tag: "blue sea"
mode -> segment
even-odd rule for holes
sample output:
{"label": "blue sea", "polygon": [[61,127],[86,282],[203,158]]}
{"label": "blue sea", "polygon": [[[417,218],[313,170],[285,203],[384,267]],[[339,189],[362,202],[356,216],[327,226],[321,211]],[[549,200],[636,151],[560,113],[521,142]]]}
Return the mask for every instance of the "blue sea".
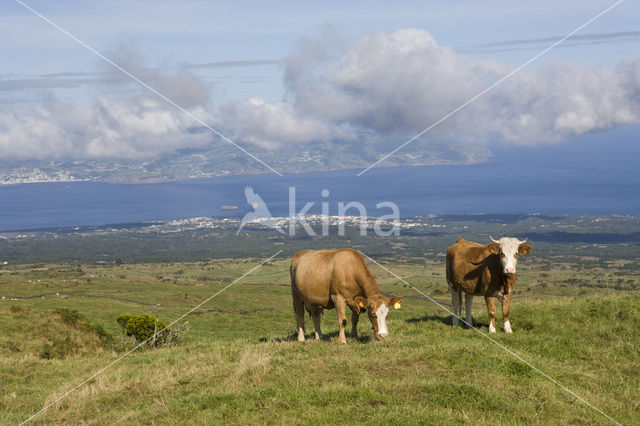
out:
{"label": "blue sea", "polygon": [[[211,179],[152,184],[114,184],[91,182],[22,184],[0,187],[0,231],[130,223],[207,216],[218,217],[241,216],[253,210],[248,204],[243,190],[249,185],[260,195],[274,216],[289,216],[289,187],[296,187],[296,214],[308,203],[315,203],[308,213],[321,213],[321,203],[328,203],[329,214],[338,214],[338,202],[359,201],[366,207],[368,216],[378,216],[391,213],[389,208],[377,209],[376,204],[386,201],[396,203],[402,217],[439,214],[523,213],[599,215],[640,215],[640,146],[636,142],[637,131],[623,130],[583,137],[568,143],[541,147],[493,148],[495,155],[488,163],[468,165],[374,168],[357,178],[357,170],[293,174],[282,177],[272,174],[220,177]],[[231,211],[221,209],[221,205],[236,205],[239,209]],[[324,188],[330,192],[326,198],[320,195]]]}

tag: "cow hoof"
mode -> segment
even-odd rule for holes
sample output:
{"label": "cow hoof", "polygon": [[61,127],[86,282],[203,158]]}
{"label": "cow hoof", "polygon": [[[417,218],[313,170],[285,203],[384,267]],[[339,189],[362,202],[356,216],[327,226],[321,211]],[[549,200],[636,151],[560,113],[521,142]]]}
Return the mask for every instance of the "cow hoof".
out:
{"label": "cow hoof", "polygon": [[509,322],[508,320],[504,322],[504,330],[505,332],[510,334],[513,333],[513,332],[510,325],[510,320]]}
{"label": "cow hoof", "polygon": [[496,333],[496,331],[495,327],[489,327],[489,333]]}

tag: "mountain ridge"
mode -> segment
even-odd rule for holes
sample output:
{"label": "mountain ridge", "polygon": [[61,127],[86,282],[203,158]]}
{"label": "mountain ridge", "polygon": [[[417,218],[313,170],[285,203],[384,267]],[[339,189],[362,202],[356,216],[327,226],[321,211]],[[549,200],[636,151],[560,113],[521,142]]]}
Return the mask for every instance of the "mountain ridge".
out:
{"label": "mountain ridge", "polygon": [[[0,184],[10,184],[48,182],[94,181],[125,184],[156,183],[198,178],[209,178],[221,176],[269,173],[265,167],[230,145],[211,144],[202,148],[189,148],[147,160],[102,159],[98,160],[32,160],[18,164],[0,163]],[[282,173],[295,173],[365,168],[374,163],[388,153],[383,146],[372,144],[345,144],[337,142],[314,142],[283,147],[273,150],[255,147],[250,152],[270,166]],[[493,155],[489,149],[483,146],[458,144],[449,142],[436,142],[416,141],[409,146],[384,160],[381,164],[388,167],[399,166],[449,165],[474,164],[485,162]]]}

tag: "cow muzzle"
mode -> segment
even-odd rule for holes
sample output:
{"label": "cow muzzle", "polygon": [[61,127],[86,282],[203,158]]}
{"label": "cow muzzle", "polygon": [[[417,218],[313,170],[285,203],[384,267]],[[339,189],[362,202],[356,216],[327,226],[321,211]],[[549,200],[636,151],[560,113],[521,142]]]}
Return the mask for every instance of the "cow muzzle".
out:
{"label": "cow muzzle", "polygon": [[382,340],[388,337],[388,334],[386,333],[379,333],[375,335],[378,340]]}
{"label": "cow muzzle", "polygon": [[504,269],[504,273],[507,275],[512,275],[516,273],[516,269],[513,267],[507,267]]}

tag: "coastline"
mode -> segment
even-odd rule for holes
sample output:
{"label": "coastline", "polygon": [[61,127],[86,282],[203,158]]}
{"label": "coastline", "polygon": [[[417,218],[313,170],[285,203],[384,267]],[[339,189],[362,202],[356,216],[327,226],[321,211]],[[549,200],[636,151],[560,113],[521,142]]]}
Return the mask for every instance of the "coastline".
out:
{"label": "coastline", "polygon": [[[182,176],[161,175],[141,177],[132,177],[125,172],[121,175],[101,177],[100,176],[76,177],[69,173],[61,172],[52,177],[41,176],[46,174],[39,167],[35,167],[31,170],[23,170],[25,177],[8,178],[7,176],[16,174],[15,169],[0,174],[0,187],[5,186],[35,183],[56,183],[89,182],[119,184],[148,184],[180,182],[210,179],[233,176],[238,177],[245,176],[268,175],[274,174],[267,170],[257,170],[250,168],[239,169],[233,172],[226,170]],[[457,161],[441,159],[426,161],[394,163],[387,165],[380,165],[375,168],[405,168],[439,166],[469,166],[487,163],[494,157],[489,150],[483,151],[483,155],[468,155],[465,161]],[[286,167],[281,170],[284,175],[300,175],[310,173],[337,172],[341,171],[356,170],[360,171],[370,165],[367,161],[361,164],[350,164],[342,166],[331,166],[327,167],[316,163],[300,167],[294,171],[287,171]],[[117,172],[117,170],[109,170],[108,173]]]}

